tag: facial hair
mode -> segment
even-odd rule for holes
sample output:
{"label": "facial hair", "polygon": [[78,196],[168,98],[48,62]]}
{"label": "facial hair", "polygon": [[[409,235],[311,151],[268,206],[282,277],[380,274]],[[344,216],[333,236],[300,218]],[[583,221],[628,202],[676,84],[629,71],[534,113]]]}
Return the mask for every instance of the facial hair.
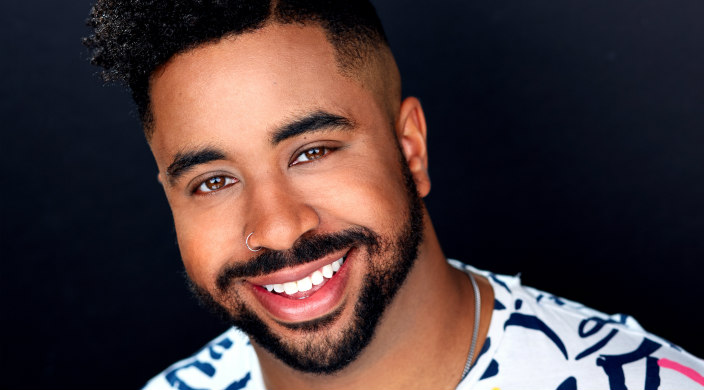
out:
{"label": "facial hair", "polygon": [[[219,303],[210,292],[189,280],[190,288],[203,305],[250,336],[254,341],[290,367],[303,372],[321,374],[332,374],[344,368],[354,361],[373,338],[375,330],[383,314],[406,279],[416,260],[423,230],[423,205],[417,191],[413,177],[404,159],[400,159],[406,193],[407,208],[404,222],[391,238],[385,239],[366,227],[356,227],[341,232],[323,235],[302,236],[289,251],[268,251],[242,265],[223,268],[218,276],[216,284],[219,296],[226,297]],[[333,252],[350,246],[365,248],[369,270],[365,275],[350,323],[338,335],[327,332],[326,327],[338,319],[343,311],[339,309],[321,318],[287,326],[302,333],[302,340],[292,341],[275,334],[253,311],[243,304],[237,293],[225,294],[232,280],[243,277],[263,275],[281,269],[315,260]]]}

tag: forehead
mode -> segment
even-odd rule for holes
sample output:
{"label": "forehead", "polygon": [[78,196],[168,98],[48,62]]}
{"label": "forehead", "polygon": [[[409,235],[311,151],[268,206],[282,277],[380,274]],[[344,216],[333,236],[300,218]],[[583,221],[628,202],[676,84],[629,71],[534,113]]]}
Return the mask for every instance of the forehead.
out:
{"label": "forehead", "polygon": [[321,109],[357,118],[379,114],[371,92],[367,91],[359,82],[341,74],[337,65],[334,50],[321,29],[314,26],[270,25],[254,32],[222,39],[218,42],[201,46],[173,58],[152,77],[150,92],[155,131],[151,143],[156,155],[159,149],[169,153],[177,153],[179,148],[211,142],[217,142],[234,135],[241,137],[259,136],[292,117]]}

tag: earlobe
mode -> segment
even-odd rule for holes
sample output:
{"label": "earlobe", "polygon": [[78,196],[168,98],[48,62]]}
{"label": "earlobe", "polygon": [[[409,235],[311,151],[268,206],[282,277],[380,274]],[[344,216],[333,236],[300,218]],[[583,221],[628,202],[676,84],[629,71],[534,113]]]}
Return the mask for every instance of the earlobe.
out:
{"label": "earlobe", "polygon": [[423,111],[420,103],[418,99],[414,97],[408,97],[401,104],[399,119],[397,125],[397,136],[407,163],[413,177],[420,196],[424,197],[430,192],[430,181],[428,171],[427,142],[427,127]]}

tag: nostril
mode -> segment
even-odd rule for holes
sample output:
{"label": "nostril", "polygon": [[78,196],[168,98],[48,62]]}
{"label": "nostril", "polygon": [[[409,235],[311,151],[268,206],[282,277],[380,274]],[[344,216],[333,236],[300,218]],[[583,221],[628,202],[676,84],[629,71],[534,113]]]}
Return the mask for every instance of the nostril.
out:
{"label": "nostril", "polygon": [[256,185],[251,186],[246,199],[248,206],[246,214],[247,219],[245,234],[251,235],[245,244],[251,252],[262,248],[273,250],[289,250],[299,238],[308,232],[316,229],[319,225],[319,218],[315,209],[307,204],[305,196],[301,195],[291,183],[275,181],[260,182]]}

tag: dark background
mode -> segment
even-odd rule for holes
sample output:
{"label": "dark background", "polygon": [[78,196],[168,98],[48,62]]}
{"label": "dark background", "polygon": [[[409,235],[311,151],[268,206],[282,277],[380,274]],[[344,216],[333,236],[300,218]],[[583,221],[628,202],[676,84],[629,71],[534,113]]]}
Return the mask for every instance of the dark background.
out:
{"label": "dark background", "polygon": [[[645,328],[703,357],[701,330],[704,241],[704,3],[698,0],[447,1],[434,6],[428,1],[376,2],[404,78],[405,93],[421,97],[428,120],[433,191],[426,200],[447,255],[499,273],[522,273],[525,283],[611,313],[624,312],[635,316]],[[176,360],[190,354],[226,328],[199,308],[186,290],[168,206],[156,178],[156,169],[127,94],[118,87],[102,87],[80,43],[90,1],[3,2],[0,8],[0,105],[2,188],[1,275],[2,312],[1,387],[112,388],[137,387]]]}

